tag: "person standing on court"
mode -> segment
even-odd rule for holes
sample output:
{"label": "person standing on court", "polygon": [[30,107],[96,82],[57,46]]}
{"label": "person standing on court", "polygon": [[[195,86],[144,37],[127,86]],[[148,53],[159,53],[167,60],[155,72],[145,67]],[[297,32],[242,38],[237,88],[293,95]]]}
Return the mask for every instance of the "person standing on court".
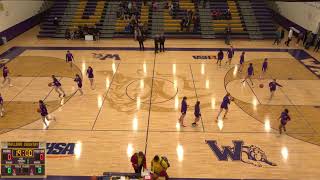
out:
{"label": "person standing on court", "polygon": [[218,121],[219,117],[223,110],[225,110],[225,115],[224,113],[223,119],[227,117],[226,116],[228,112],[228,107],[230,103],[230,101],[232,98],[230,95],[230,93],[227,93],[224,97],[220,107],[220,110],[217,116],[217,117],[216,121]]}
{"label": "person standing on court", "polygon": [[229,45],[230,44],[231,36],[231,28],[229,24],[228,25],[225,29],[225,44]]}
{"label": "person standing on court", "polygon": [[82,86],[82,79],[81,78],[77,73],[76,76],[74,80],[77,84],[78,88],[78,92],[79,91],[81,95],[83,95]]}
{"label": "person standing on court", "polygon": [[94,77],[93,70],[91,66],[90,65],[87,69],[87,72],[86,73],[90,82],[91,89],[93,90],[94,88]]}
{"label": "person standing on court", "polygon": [[160,45],[160,52],[164,52],[165,50],[165,41],[166,39],[163,33],[162,33],[159,39]]}
{"label": "person standing on court", "polygon": [[137,38],[137,39],[139,43],[139,47],[140,51],[144,51],[144,38],[142,34],[140,34]]}
{"label": "person standing on court", "polygon": [[53,85],[55,90],[59,95],[59,97],[65,97],[65,93],[61,86],[62,86],[61,84],[55,76],[56,75],[52,75],[53,82],[51,83],[52,87]]}
{"label": "person standing on court", "polygon": [[159,49],[159,35],[155,35],[154,39],[154,43],[155,49],[154,47],[155,53],[155,54],[158,53]]}
{"label": "person standing on court", "polygon": [[244,50],[240,56],[239,66],[239,70],[237,70],[241,73],[242,73],[244,62],[244,57],[245,53]]}
{"label": "person standing on court", "polygon": [[224,54],[222,50],[220,49],[217,55],[217,59],[216,64],[220,64],[218,65],[221,66],[221,61],[223,60],[224,56]]}
{"label": "person standing on court", "polygon": [[192,123],[193,128],[194,127],[197,126],[197,122],[199,121],[201,117],[200,106],[200,101],[197,101],[195,105],[194,111],[195,119],[194,123]]}
{"label": "person standing on court", "polygon": [[275,40],[273,44],[273,45],[277,44],[275,45],[279,45],[281,40],[281,34],[280,30],[278,30],[275,35],[275,37],[276,35]]}
{"label": "person standing on court", "polygon": [[5,112],[4,107],[4,101],[0,92],[0,116],[3,117],[4,115],[4,110]]}
{"label": "person standing on court", "polygon": [[281,87],[283,86],[279,84],[275,81],[277,80],[275,78],[273,81],[269,83],[270,93],[270,101],[274,95],[275,92],[277,88],[277,86]]}
{"label": "person standing on court", "polygon": [[69,63],[71,68],[72,68],[72,66],[74,59],[73,54],[68,50],[66,54],[66,62]]}
{"label": "person standing on court", "polygon": [[4,77],[2,84],[2,88],[4,86],[7,81],[9,85],[9,87],[10,87],[14,86],[11,84],[11,79],[9,75],[10,73],[9,69],[5,64],[3,67],[3,72],[2,70],[3,74],[3,79]]}
{"label": "person standing on court", "polygon": [[283,28],[281,29],[280,40],[280,44],[281,42],[284,38],[285,34],[285,32]]}
{"label": "person standing on court", "polygon": [[293,34],[293,30],[291,27],[288,34],[288,38],[286,42],[284,43],[288,46],[289,46],[291,39],[292,41]]}
{"label": "person standing on court", "polygon": [[289,110],[287,109],[285,109],[281,114],[279,118],[280,122],[279,129],[279,133],[282,134],[282,129],[283,129],[285,133],[286,131],[286,126],[287,122],[291,120],[290,116],[289,115]]}
{"label": "person standing on court", "polygon": [[248,68],[247,71],[247,75],[243,81],[241,82],[243,83],[248,79],[249,79],[253,87],[253,83],[251,77],[254,76],[254,70],[253,65],[254,64],[250,63]]}
{"label": "person standing on court", "polygon": [[141,151],[137,153],[134,153],[131,157],[131,161],[133,169],[134,167],[135,173],[139,173],[139,175],[142,171],[142,168],[147,169],[146,162],[146,158],[143,152]]}
{"label": "person standing on court", "polygon": [[320,36],[318,36],[314,50],[314,52],[318,52],[320,47]]}
{"label": "person standing on court", "polygon": [[260,79],[262,79],[266,73],[266,72],[268,68],[268,60],[269,59],[265,58],[262,64],[262,72],[260,76]]}
{"label": "person standing on court", "polygon": [[181,126],[186,127],[184,124],[184,118],[185,118],[188,106],[187,103],[187,97],[183,97],[183,99],[181,103],[181,115],[179,119],[179,122]]}
{"label": "person standing on court", "polygon": [[46,127],[47,130],[49,126],[48,125],[46,122],[47,119],[47,121],[56,120],[55,117],[50,118],[48,115],[47,107],[46,106],[42,100],[39,100],[39,107],[38,112],[40,113],[42,121],[43,121],[43,123]]}
{"label": "person standing on court", "polygon": [[228,62],[230,66],[231,64],[231,62],[234,55],[234,51],[233,46],[229,46],[231,47],[227,50],[228,60],[226,63],[227,64]]}

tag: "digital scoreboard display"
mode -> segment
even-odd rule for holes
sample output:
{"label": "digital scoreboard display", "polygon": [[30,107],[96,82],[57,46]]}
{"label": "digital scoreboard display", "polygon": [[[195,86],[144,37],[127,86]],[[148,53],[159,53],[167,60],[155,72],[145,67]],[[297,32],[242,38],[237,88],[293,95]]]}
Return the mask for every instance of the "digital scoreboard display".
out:
{"label": "digital scoreboard display", "polygon": [[6,177],[14,177],[18,178],[29,177],[37,177],[41,178],[45,177],[45,161],[46,147],[46,143],[34,142],[1,142],[1,177],[5,178]]}

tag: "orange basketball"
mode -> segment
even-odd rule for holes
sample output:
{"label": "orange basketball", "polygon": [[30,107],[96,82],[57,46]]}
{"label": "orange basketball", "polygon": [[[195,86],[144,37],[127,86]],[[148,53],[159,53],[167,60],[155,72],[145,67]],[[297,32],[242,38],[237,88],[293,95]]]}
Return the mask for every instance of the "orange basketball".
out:
{"label": "orange basketball", "polygon": [[49,83],[48,86],[51,87],[52,87],[52,83]]}
{"label": "orange basketball", "polygon": [[37,111],[39,113],[42,111],[38,108]]}
{"label": "orange basketball", "polygon": [[265,86],[262,84],[260,84],[259,87],[262,88]]}

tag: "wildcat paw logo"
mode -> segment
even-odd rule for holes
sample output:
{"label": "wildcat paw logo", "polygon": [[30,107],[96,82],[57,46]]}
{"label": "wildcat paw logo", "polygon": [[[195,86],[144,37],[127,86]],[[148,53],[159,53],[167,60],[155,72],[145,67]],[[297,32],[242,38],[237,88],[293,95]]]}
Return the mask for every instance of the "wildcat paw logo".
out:
{"label": "wildcat paw logo", "polygon": [[105,60],[109,59],[120,60],[120,58],[119,54],[108,54],[96,53],[92,53],[94,58],[101,60]]}
{"label": "wildcat paw logo", "polygon": [[208,140],[210,141],[206,141],[206,142],[214,153],[219,161],[228,161],[229,159],[232,161],[237,161],[253,165],[254,166],[260,167],[267,166],[276,166],[278,165],[274,163],[269,160],[268,159],[266,153],[260,148],[254,145],[246,146],[245,146],[243,141],[237,140],[239,141],[233,141],[233,147],[229,146],[222,146],[222,148],[221,148],[217,145],[217,141],[213,140]]}

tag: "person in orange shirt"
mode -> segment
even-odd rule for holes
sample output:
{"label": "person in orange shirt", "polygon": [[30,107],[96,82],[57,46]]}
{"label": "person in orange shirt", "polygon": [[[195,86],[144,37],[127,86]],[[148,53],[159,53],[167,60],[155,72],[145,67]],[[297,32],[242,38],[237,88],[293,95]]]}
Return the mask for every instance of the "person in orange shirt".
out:
{"label": "person in orange shirt", "polygon": [[132,165],[135,171],[135,173],[141,173],[142,169],[142,166],[145,170],[147,168],[146,163],[146,158],[143,152],[141,151],[138,153],[136,153],[132,155],[131,160]]}

